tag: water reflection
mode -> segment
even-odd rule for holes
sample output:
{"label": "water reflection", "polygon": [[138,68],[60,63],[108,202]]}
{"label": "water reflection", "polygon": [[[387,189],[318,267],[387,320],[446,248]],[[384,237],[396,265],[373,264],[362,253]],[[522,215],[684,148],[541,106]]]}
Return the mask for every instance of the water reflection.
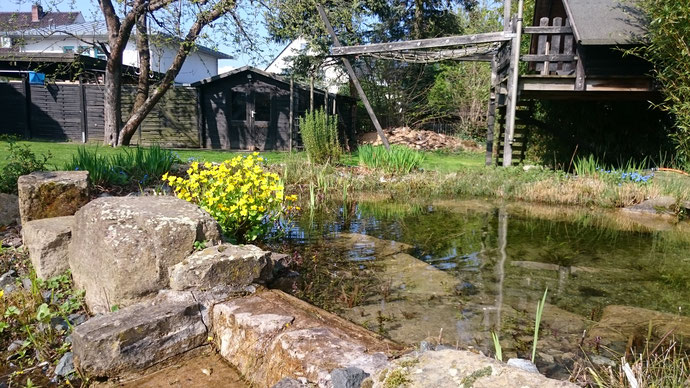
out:
{"label": "water reflection", "polygon": [[690,308],[690,264],[687,253],[690,247],[687,234],[670,232],[650,232],[616,224],[591,213],[568,213],[562,209],[527,209],[510,204],[450,201],[433,205],[386,202],[351,204],[346,216],[336,205],[324,208],[300,220],[288,232],[288,242],[310,260],[297,269],[301,275],[298,281],[285,288],[303,298],[401,342],[413,344],[430,339],[464,347],[472,346],[491,353],[490,331],[498,332],[506,356],[526,356],[530,353],[536,304],[546,288],[550,289],[543,319],[543,333],[539,341],[540,365],[556,376],[573,361],[580,349],[600,345],[591,343],[589,333],[593,328],[605,343],[613,345],[621,338],[613,333],[620,328],[597,329],[600,320],[611,318],[611,310],[607,306],[623,305],[664,312],[674,317],[685,315]]}

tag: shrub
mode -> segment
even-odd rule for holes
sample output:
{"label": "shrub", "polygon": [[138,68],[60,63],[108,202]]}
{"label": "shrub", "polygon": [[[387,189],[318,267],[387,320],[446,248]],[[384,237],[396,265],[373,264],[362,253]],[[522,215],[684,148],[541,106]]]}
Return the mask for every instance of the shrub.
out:
{"label": "shrub", "polygon": [[99,155],[97,147],[91,151],[84,147],[80,147],[70,162],[63,167],[67,170],[89,170],[90,181],[95,185],[108,185],[119,186],[131,184],[145,185],[155,178],[170,170],[173,164],[180,161],[173,151],[162,149],[158,144],[147,148],[137,147],[131,149],[123,148],[121,152],[108,157]]}
{"label": "shrub", "polygon": [[423,153],[404,146],[392,145],[389,152],[382,146],[363,145],[359,147],[358,152],[360,163],[375,169],[381,169],[389,173],[406,174],[418,168],[424,159]]}
{"label": "shrub", "polygon": [[667,110],[674,116],[676,123],[676,130],[673,136],[679,155],[686,164],[686,168],[690,166],[690,67],[687,66],[690,50],[687,39],[690,34],[690,8],[686,2],[682,1],[654,0],[642,0],[636,3],[645,13],[646,19],[648,44],[631,52],[641,56],[654,64],[654,75],[663,87],[664,100],[662,107]]}
{"label": "shrub", "polygon": [[299,118],[299,128],[304,146],[311,162],[319,164],[330,162],[337,162],[342,152],[339,142],[337,124],[337,115],[327,115],[323,109],[307,113],[305,116]]}
{"label": "shrub", "polygon": [[17,194],[17,181],[19,177],[37,171],[43,171],[47,169],[47,162],[51,155],[50,153],[38,156],[26,145],[17,145],[14,139],[7,138],[8,143],[7,148],[8,153],[7,157],[8,163],[4,166],[0,172],[0,192]]}
{"label": "shrub", "polygon": [[254,153],[248,156],[239,156],[219,164],[193,162],[187,171],[188,179],[167,174],[162,177],[174,190],[178,197],[197,204],[214,217],[219,223],[227,237],[234,238],[236,242],[252,241],[260,237],[266,236],[271,226],[277,222],[292,209],[287,203],[296,200],[295,196],[284,196],[284,187],[277,174],[265,171],[262,166],[263,158]]}

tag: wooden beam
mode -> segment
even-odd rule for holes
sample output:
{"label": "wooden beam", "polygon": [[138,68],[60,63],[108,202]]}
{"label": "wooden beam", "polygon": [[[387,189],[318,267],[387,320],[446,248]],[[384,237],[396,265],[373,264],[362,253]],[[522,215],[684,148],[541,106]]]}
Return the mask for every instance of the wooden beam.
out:
{"label": "wooden beam", "polygon": [[359,55],[366,54],[410,50],[433,48],[458,46],[509,41],[513,36],[504,32],[487,33],[468,35],[462,35],[445,37],[394,42],[342,47],[338,46],[331,48],[331,56]]}
{"label": "wooden beam", "polygon": [[520,60],[526,62],[567,62],[574,61],[577,59],[577,55],[568,54],[528,54],[520,56]]}
{"label": "wooden beam", "polygon": [[547,35],[556,34],[571,34],[573,31],[570,26],[529,26],[523,28],[523,34],[543,34]]}
{"label": "wooden beam", "polygon": [[[368,113],[386,150],[390,151],[390,146],[388,140],[385,135],[373,109],[370,104],[368,99],[361,86],[352,66],[347,58],[343,57],[342,60],[350,78],[356,89],[362,102]],[[327,31],[333,40],[333,43],[336,48],[340,47],[341,45],[333,29],[321,4],[317,2],[316,6],[319,14],[324,24]]]}

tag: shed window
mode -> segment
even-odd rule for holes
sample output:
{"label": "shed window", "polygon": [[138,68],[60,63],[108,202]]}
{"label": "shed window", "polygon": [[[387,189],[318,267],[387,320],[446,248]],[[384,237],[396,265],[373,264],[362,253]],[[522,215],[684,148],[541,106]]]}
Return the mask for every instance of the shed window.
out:
{"label": "shed window", "polygon": [[63,46],[63,53],[74,53],[74,46]]}
{"label": "shed window", "polygon": [[257,93],[255,97],[255,121],[270,121],[271,114],[271,98],[270,94],[264,93]]}
{"label": "shed window", "polygon": [[246,120],[246,93],[233,91],[231,94],[231,119],[234,120],[242,121]]}

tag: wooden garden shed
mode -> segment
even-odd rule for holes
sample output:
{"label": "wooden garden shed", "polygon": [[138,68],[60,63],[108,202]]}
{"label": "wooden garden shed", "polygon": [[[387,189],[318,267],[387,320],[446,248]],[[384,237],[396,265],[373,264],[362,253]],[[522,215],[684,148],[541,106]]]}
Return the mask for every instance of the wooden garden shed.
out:
{"label": "wooden garden shed", "polygon": [[[298,119],[310,109],[312,98],[310,88],[290,80],[249,66],[246,66],[191,84],[199,89],[200,134],[205,148],[258,151],[271,150],[290,150],[301,147],[301,139],[299,134]],[[356,100],[348,96],[328,93],[319,89],[313,89],[313,104],[315,109],[324,107],[329,114],[337,114],[342,143],[347,145],[354,139],[355,109]]]}

